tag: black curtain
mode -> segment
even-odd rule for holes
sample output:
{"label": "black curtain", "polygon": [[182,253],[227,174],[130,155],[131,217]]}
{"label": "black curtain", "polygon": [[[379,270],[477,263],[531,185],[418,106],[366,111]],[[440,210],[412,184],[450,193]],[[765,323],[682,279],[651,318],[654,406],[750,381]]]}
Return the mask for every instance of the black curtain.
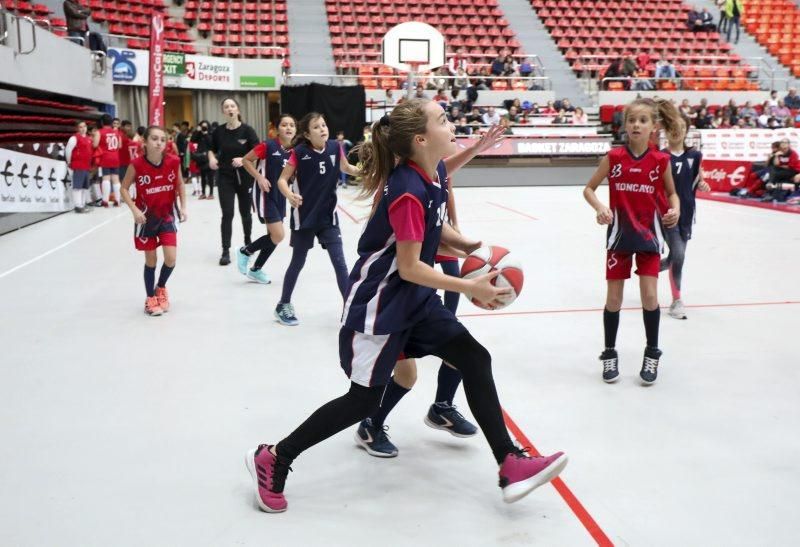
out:
{"label": "black curtain", "polygon": [[298,121],[309,112],[315,111],[323,114],[330,132],[330,138],[335,139],[337,131],[344,131],[347,139],[355,143],[363,138],[363,129],[366,124],[366,94],[363,86],[348,86],[340,87],[313,83],[308,85],[296,86],[282,86],[281,91],[281,112],[289,113],[296,117]]}

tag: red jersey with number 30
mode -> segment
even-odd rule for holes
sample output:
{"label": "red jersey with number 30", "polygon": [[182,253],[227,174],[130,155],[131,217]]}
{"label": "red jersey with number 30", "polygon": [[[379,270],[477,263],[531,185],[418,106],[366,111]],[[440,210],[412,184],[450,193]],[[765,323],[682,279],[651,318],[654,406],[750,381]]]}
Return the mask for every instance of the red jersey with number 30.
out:
{"label": "red jersey with number 30", "polygon": [[174,211],[177,198],[180,164],[179,158],[166,153],[160,165],[154,165],[144,156],[134,159],[131,164],[135,170],[136,200],[136,206],[143,212],[148,219],[155,218],[168,222],[174,220]]}
{"label": "red jersey with number 30", "polygon": [[609,164],[610,208],[613,214],[613,223],[608,227],[607,248],[611,250],[634,252],[648,252],[661,253],[664,240],[661,218],[660,202],[664,193],[664,175],[670,168],[670,157],[650,146],[640,157],[635,157],[626,145],[613,150],[608,154]]}
{"label": "red jersey with number 30", "polygon": [[107,168],[118,168],[120,165],[120,152],[122,145],[122,140],[120,132],[110,127],[105,127],[99,130],[100,138],[98,148],[101,152],[99,167]]}

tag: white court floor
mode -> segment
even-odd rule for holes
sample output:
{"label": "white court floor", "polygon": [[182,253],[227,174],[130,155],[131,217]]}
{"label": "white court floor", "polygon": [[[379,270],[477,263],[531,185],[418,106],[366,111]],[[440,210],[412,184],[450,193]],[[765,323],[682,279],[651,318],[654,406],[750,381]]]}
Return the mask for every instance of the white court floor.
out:
{"label": "white court floor", "polygon": [[[658,384],[645,389],[637,381],[644,341],[637,286],[628,287],[618,341],[623,378],[616,386],[602,383],[597,357],[602,347],[604,235],[577,187],[457,189],[462,231],[511,249],[525,264],[526,288],[507,314],[484,312],[461,299],[462,320],[491,351],[501,401],[511,418],[542,453],[563,450],[571,457],[562,479],[597,525],[592,535],[550,484],[512,506],[501,502],[494,462],[483,437],[462,440],[428,428],[421,421],[434,395],[438,362],[421,360],[418,385],[389,418],[391,437],[401,451],[396,460],[373,459],[354,446],[350,429],[307,452],[295,462],[287,483],[288,513],[273,516],[257,511],[243,456],[248,447],[280,439],[319,405],[344,392],[348,384],[338,365],[337,334],[340,302],[326,253],[312,251],[294,298],[301,326],[287,329],[272,320],[290,247],[278,248],[267,268],[275,281],[270,287],[248,283],[234,268],[218,266],[218,203],[190,200],[189,221],[181,229],[178,265],[169,284],[174,308],[164,318],[143,315],[142,256],[132,249],[132,221],[126,209],[99,210],[90,215],[66,214],[0,238],[0,409],[0,544],[4,546],[392,546],[593,545],[605,536],[616,546],[743,546],[794,545],[800,532],[796,500],[800,487],[800,363],[795,342],[800,318],[800,216],[702,201],[683,279],[688,321],[662,316],[661,345],[664,352]],[[360,225],[342,214],[343,237],[349,264],[353,264]],[[364,211],[343,196],[342,204],[357,219]],[[661,304],[670,303],[666,278],[661,285]],[[456,402],[470,416],[462,391]],[[237,223],[233,241],[242,242]]]}

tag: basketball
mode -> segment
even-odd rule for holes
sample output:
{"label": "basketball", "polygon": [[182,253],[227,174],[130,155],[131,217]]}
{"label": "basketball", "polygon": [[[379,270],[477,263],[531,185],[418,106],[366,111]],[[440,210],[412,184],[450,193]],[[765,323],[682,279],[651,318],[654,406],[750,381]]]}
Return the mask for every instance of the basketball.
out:
{"label": "basketball", "polygon": [[[508,249],[498,246],[484,246],[475,251],[466,258],[461,269],[461,278],[470,279],[490,273],[496,270],[500,270],[500,274],[491,283],[498,287],[510,287],[512,290],[511,294],[505,296],[500,299],[503,304],[493,309],[501,309],[511,304],[522,291],[524,279],[523,270],[520,263],[513,258]],[[484,309],[489,309],[468,295],[473,304]]]}

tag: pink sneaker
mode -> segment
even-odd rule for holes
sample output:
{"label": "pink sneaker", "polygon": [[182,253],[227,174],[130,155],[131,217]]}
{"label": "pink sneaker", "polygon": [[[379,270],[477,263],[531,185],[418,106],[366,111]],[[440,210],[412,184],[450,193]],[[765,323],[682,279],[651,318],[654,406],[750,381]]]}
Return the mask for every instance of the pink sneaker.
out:
{"label": "pink sneaker", "polygon": [[506,503],[512,503],[520,500],[535,489],[557,477],[567,464],[569,458],[562,452],[558,452],[550,456],[542,457],[531,457],[520,451],[508,454],[500,467],[499,474],[500,478],[499,485],[502,489],[503,498]]}
{"label": "pink sneaker", "polygon": [[255,483],[256,493],[256,499],[261,510],[272,513],[283,512],[287,510],[287,503],[283,493],[284,484],[290,467],[280,462],[270,451],[273,446],[261,444],[257,449],[251,450],[247,453],[245,463]]}

